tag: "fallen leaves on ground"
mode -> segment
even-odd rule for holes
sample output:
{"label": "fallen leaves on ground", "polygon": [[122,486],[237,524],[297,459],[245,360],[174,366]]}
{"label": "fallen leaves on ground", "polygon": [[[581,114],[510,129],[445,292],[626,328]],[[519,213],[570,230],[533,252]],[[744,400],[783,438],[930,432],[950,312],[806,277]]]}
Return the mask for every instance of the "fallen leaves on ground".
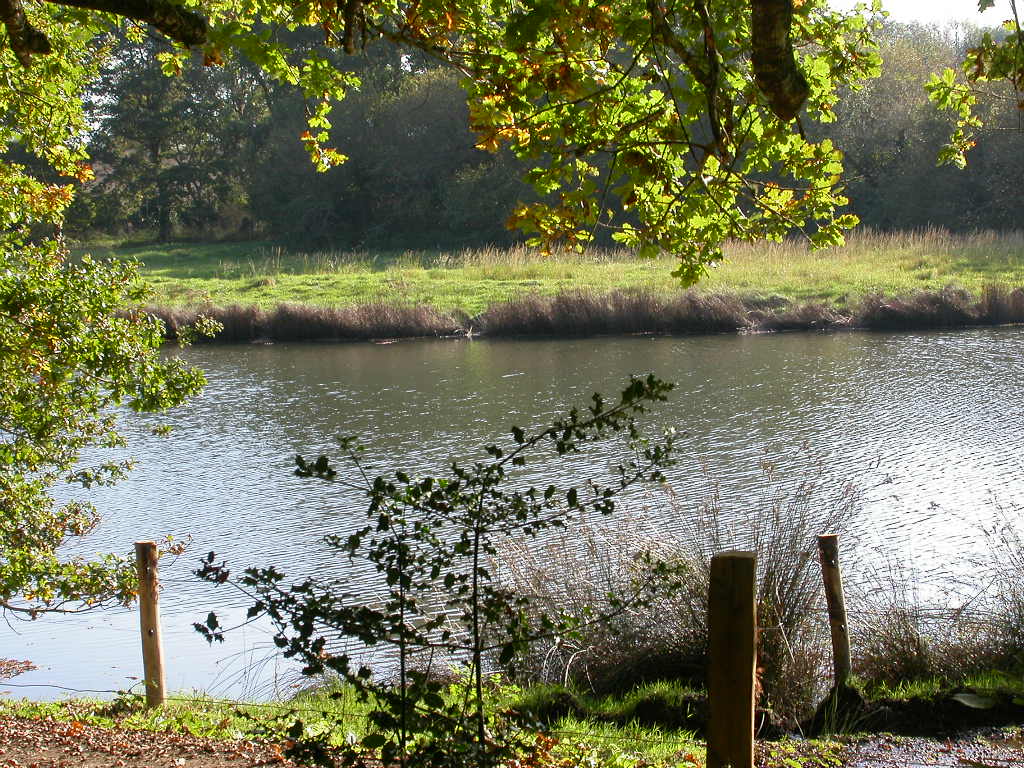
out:
{"label": "fallen leaves on ground", "polygon": [[0,717],[0,768],[253,768],[257,766],[276,766],[280,768],[290,768],[293,764],[283,758],[279,746],[240,741],[213,741],[173,732],[159,732],[101,728],[76,721],[60,722],[50,719],[31,719],[15,717]]}

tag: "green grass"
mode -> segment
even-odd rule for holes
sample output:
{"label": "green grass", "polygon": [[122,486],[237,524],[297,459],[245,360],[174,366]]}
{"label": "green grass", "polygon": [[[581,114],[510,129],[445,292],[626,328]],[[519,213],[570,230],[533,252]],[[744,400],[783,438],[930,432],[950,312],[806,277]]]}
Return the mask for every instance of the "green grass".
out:
{"label": "green grass", "polygon": [[[162,708],[146,710],[140,697],[128,694],[112,701],[73,699],[56,702],[37,702],[21,699],[0,701],[0,715],[53,719],[110,728],[178,732],[215,740],[265,739],[267,726],[276,722],[287,725],[297,713],[309,729],[329,729],[336,740],[364,735],[368,704],[358,701],[350,689],[334,688],[311,691],[286,702],[246,704],[210,699],[197,693],[172,696]],[[676,684],[653,684],[619,699],[610,696],[586,700],[595,716],[563,716],[550,723],[540,742],[540,753],[529,765],[541,768],[586,764],[596,768],[699,768],[705,764],[705,747],[693,731],[633,721],[613,722],[598,718],[622,718],[637,702],[655,696],[671,697],[688,693]],[[758,765],[767,768],[832,768],[841,764],[842,745],[834,740],[784,740],[760,744]],[[550,696],[556,689],[523,692],[513,686],[501,686],[492,693],[494,706],[520,708],[528,701]]]}
{"label": "green grass", "polygon": [[[139,696],[126,695],[112,701],[89,699],[72,699],[56,702],[36,702],[24,699],[0,700],[0,715],[73,721],[106,728],[183,732],[197,737],[218,740],[258,739],[267,737],[267,729],[276,723],[281,733],[297,714],[311,731],[330,729],[333,741],[365,735],[368,704],[358,701],[350,689],[334,688],[302,694],[291,701],[262,704],[242,704],[208,698],[200,694],[174,695],[160,709],[146,710]],[[623,725],[566,717],[550,725],[547,752],[553,766],[569,759],[574,764],[589,764],[597,768],[640,765],[672,767],[703,764],[704,748],[691,731],[679,731],[631,723]],[[517,695],[514,689],[505,689],[493,705],[515,705]]]}
{"label": "green grass", "polygon": [[[678,292],[671,259],[639,260],[626,251],[600,251],[546,258],[526,249],[485,249],[459,252],[353,253],[290,253],[265,243],[185,244],[164,246],[94,247],[79,249],[97,256],[136,257],[143,265],[142,272],[155,291],[154,303],[170,307],[243,304],[269,308],[285,302],[341,307],[378,302],[406,305],[427,305],[444,312],[459,311],[474,315],[494,304],[532,294],[552,296],[569,291],[604,293],[616,289],[641,289],[664,295]],[[712,269],[697,290],[765,298],[780,297],[793,302],[823,302],[846,308],[867,294],[906,295],[954,284],[975,293],[988,284],[1024,285],[1024,233],[957,235],[936,231],[876,235],[869,232],[854,234],[844,248],[812,252],[801,242],[729,246],[725,263]]]}
{"label": "green grass", "polygon": [[844,248],[810,251],[792,243],[738,246],[727,250],[729,262],[711,273],[702,284],[703,289],[749,294],[766,293],[801,301],[822,301],[844,306],[867,294],[909,295],[922,290],[936,290],[952,284],[976,294],[988,284],[1024,285],[1024,233],[981,233],[958,236],[937,230],[882,234],[863,232],[852,235]]}
{"label": "green grass", "polygon": [[296,713],[312,728],[326,726],[329,722],[342,738],[349,732],[363,733],[368,705],[357,700],[353,692],[343,693],[338,699],[320,694],[301,695],[289,701],[265,703],[241,703],[207,697],[199,692],[173,694],[161,708],[145,709],[143,697],[125,694],[113,700],[78,698],[52,702],[38,702],[25,699],[0,700],[0,714],[32,718],[51,718],[61,721],[75,721],[106,728],[117,727],[131,730],[170,731],[187,733],[197,737],[218,740],[260,738],[266,727],[278,721],[290,721]]}
{"label": "green grass", "polygon": [[991,670],[968,676],[962,681],[950,681],[935,677],[922,680],[902,681],[896,684],[880,683],[864,686],[864,693],[869,700],[885,700],[908,701],[914,699],[927,699],[948,694],[950,690],[967,691],[981,696],[1006,695],[1017,697],[1024,697],[1024,679],[1021,675],[1002,670]]}

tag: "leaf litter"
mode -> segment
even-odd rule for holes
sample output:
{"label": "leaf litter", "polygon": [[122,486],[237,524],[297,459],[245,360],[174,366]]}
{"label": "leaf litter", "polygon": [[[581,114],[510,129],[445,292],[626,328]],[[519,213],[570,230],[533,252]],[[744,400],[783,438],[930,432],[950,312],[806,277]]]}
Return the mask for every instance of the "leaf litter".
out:
{"label": "leaf litter", "polygon": [[76,721],[62,722],[47,718],[35,719],[6,716],[0,718],[0,768],[254,768],[258,766],[277,766],[291,768],[294,764],[284,758],[279,745],[255,743],[248,741],[216,741],[168,731],[162,732],[103,728]]}

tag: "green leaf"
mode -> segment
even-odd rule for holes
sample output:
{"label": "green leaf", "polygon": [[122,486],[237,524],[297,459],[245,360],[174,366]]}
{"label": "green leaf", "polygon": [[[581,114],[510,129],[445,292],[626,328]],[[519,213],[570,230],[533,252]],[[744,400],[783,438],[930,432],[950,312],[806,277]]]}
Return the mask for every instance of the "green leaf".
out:
{"label": "green leaf", "polygon": [[500,665],[506,665],[511,662],[515,655],[515,644],[507,644],[502,647],[500,652],[498,661]]}
{"label": "green leaf", "polygon": [[378,733],[370,733],[363,737],[361,744],[368,749],[379,749],[388,743],[389,739],[384,734]]}

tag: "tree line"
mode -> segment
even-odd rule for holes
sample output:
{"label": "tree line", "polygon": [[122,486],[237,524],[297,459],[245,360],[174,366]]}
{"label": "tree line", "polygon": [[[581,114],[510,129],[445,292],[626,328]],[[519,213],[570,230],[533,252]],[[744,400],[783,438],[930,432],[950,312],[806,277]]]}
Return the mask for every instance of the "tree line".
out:
{"label": "tree line", "polygon": [[[89,143],[95,174],[66,216],[65,232],[83,240],[99,235],[165,241],[178,239],[269,238],[298,248],[395,249],[507,244],[524,237],[504,225],[517,202],[536,200],[538,193],[525,179],[532,164],[504,149],[486,152],[473,132],[458,74],[419,51],[372,45],[356,56],[337,56],[336,67],[358,74],[363,84],[334,110],[329,142],[350,158],[322,174],[311,165],[303,141],[308,110],[297,90],[270,79],[241,55],[222,66],[188,67],[177,77],[166,77],[158,57],[162,44],[154,40],[141,47],[122,38],[104,70],[88,106],[92,130]],[[879,38],[883,74],[860,90],[845,89],[835,110],[836,123],[806,126],[809,133],[830,137],[844,153],[849,209],[867,226],[885,231],[938,225],[954,230],[1019,227],[1018,183],[1024,176],[1024,137],[1013,91],[997,83],[981,93],[977,110],[986,118],[984,139],[973,150],[966,170],[935,162],[950,134],[955,118],[931,104],[923,87],[930,73],[957,66],[982,31],[969,27],[886,23]],[[297,51],[318,46],[318,40],[308,33],[292,42]],[[606,202],[621,216],[621,203],[610,193]]]}

